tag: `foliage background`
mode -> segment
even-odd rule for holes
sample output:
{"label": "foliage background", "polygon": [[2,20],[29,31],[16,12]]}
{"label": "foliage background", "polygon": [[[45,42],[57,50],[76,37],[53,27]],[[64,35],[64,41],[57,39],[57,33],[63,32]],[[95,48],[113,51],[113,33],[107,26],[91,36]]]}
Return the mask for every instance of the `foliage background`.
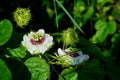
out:
{"label": "foliage background", "polygon": [[[54,52],[58,49],[56,48],[63,46],[62,40],[60,37],[62,32],[70,27],[75,29],[78,35],[79,35],[79,39],[77,44],[75,44],[75,47],[80,48],[84,53],[89,54],[90,58],[86,63],[81,66],[76,67],[78,68],[73,67],[65,68],[61,66],[49,64],[49,59],[48,61],[46,58],[46,62],[50,65],[50,77],[49,75],[48,80],[59,80],[97,80],[117,80],[119,79],[120,71],[120,1],[118,0],[50,0],[33,0],[35,1],[29,0],[0,0],[0,21],[6,19],[8,20],[3,21],[4,23],[5,24],[0,23],[0,38],[1,36],[0,45],[0,74],[2,74],[0,77],[1,80],[29,80],[31,79],[31,75],[32,73],[27,69],[29,69],[25,64],[26,60],[28,60],[32,56],[28,54],[26,55],[24,54],[25,50],[20,47],[22,39],[24,34],[27,33],[32,30],[36,31],[39,29],[44,28],[46,32],[52,34],[55,39],[55,44],[52,49],[47,53],[49,54]],[[24,28],[21,28],[17,26],[13,18],[13,12],[19,7],[24,8],[28,8],[31,10],[32,18],[27,26],[24,26]],[[82,33],[66,13],[64,9],[65,8],[79,26],[79,28],[85,33]],[[12,50],[17,51],[18,55],[11,54]],[[32,79],[33,80],[46,80],[46,76],[45,75],[45,79],[40,78]],[[65,7],[63,8],[59,5],[57,1],[58,1]],[[12,23],[12,29],[11,27],[7,27],[5,28],[6,25],[11,26]],[[19,49],[23,51],[23,55],[22,52],[18,52]],[[3,43],[2,38],[5,38]],[[16,50],[14,50],[16,48],[20,48]],[[4,37],[2,36],[6,36],[6,38]],[[6,73],[2,73],[5,72],[6,70]],[[42,70],[37,70],[40,71]]]}

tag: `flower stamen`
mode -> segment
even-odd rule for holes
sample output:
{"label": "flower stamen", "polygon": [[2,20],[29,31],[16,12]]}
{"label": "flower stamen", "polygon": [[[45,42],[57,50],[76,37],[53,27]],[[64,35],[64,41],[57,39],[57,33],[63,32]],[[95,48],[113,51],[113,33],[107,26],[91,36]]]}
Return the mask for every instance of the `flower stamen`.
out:
{"label": "flower stamen", "polygon": [[41,39],[37,41],[33,39],[30,39],[30,42],[34,45],[42,44],[45,40],[45,38],[43,36]]}

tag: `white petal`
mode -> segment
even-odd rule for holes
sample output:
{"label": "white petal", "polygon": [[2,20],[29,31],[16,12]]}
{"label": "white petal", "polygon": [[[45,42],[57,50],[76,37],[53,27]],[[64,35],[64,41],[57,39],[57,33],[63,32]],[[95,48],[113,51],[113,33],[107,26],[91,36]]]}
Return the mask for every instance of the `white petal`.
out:
{"label": "white petal", "polygon": [[83,54],[84,60],[88,60],[89,58],[89,56],[85,54],[84,55]]}
{"label": "white petal", "polygon": [[40,29],[36,32],[40,35],[42,34],[43,36],[45,33],[44,29]]}
{"label": "white petal", "polygon": [[43,46],[39,46],[38,49],[39,52],[43,54],[44,54],[47,49],[47,48]]}
{"label": "white petal", "polygon": [[51,36],[46,36],[46,33],[45,36],[45,41],[43,43],[44,45],[48,45],[52,43],[53,41],[53,37]]}
{"label": "white petal", "polygon": [[31,39],[26,35],[24,35],[23,38],[24,41]]}
{"label": "white petal", "polygon": [[71,50],[67,49],[65,49],[65,52],[71,52]]}
{"label": "white petal", "polygon": [[26,35],[23,36],[23,41],[21,42],[23,46],[25,46],[32,55],[35,49],[35,47],[32,43],[31,45],[30,38]]}
{"label": "white petal", "polygon": [[58,48],[58,52],[59,56],[62,56],[66,54],[61,48]]}
{"label": "white petal", "polygon": [[31,37],[36,33],[32,31],[27,35],[30,37]]}
{"label": "white petal", "polygon": [[85,61],[89,59],[89,56],[85,54],[84,53],[83,55],[81,50],[80,52],[78,52],[80,56],[76,57],[72,57],[74,58],[74,62],[71,64],[74,65],[84,62],[82,61]]}

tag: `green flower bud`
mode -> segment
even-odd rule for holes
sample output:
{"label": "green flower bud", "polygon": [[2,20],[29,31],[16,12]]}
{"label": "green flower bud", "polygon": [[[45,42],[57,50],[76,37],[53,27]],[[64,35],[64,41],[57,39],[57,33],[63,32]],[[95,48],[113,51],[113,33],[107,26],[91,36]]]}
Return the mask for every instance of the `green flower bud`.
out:
{"label": "green flower bud", "polygon": [[62,34],[63,41],[66,46],[70,45],[74,45],[77,41],[78,43],[78,36],[75,30],[76,29],[70,28],[66,29],[68,30],[63,31],[63,36]]}
{"label": "green flower bud", "polygon": [[29,22],[31,18],[31,14],[29,9],[27,8],[17,8],[15,12],[13,14],[14,20],[19,27],[22,28],[24,27],[22,26],[26,26]]}
{"label": "green flower bud", "polygon": [[54,14],[54,11],[52,9],[48,7],[46,10],[46,12],[47,12],[49,17],[52,18]]}
{"label": "green flower bud", "polygon": [[85,11],[85,6],[80,6],[79,9],[81,13],[84,11]]}
{"label": "green flower bud", "polygon": [[64,67],[69,67],[71,64],[70,60],[71,62],[72,60],[72,58],[68,55],[63,55],[65,56],[58,57],[58,61],[56,61],[56,64],[61,65]]}
{"label": "green flower bud", "polygon": [[114,20],[113,16],[109,15],[111,16],[108,16],[109,21],[110,20]]}

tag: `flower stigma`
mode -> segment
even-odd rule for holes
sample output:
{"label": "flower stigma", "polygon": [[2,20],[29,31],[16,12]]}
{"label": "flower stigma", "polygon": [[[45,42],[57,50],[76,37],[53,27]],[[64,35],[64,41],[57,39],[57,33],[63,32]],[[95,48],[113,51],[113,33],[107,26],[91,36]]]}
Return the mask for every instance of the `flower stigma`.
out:
{"label": "flower stigma", "polygon": [[32,32],[28,35],[30,36],[30,41],[33,45],[42,44],[45,40],[45,35],[43,33],[39,34],[39,33]]}

